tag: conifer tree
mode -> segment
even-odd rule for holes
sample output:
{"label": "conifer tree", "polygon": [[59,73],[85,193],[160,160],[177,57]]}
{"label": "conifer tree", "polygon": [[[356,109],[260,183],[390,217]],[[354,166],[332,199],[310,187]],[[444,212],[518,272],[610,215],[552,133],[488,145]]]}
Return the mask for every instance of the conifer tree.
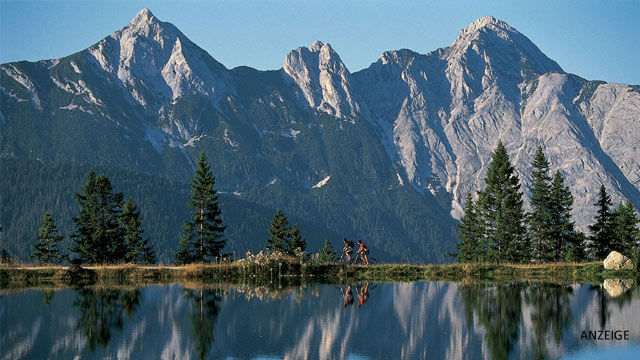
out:
{"label": "conifer tree", "polygon": [[0,252],[0,263],[5,264],[10,264],[11,262],[11,257],[8,251],[4,248],[2,248],[2,249]]}
{"label": "conifer tree", "polygon": [[613,235],[614,237],[613,229],[612,214],[610,208],[612,204],[609,196],[604,185],[602,185],[599,192],[598,201],[593,205],[597,207],[597,212],[594,223],[589,226],[590,234],[590,254],[596,259],[604,259],[612,249]]}
{"label": "conifer tree", "polygon": [[486,261],[487,252],[484,235],[484,231],[481,220],[476,209],[476,205],[473,200],[471,193],[467,193],[464,210],[464,215],[460,220],[460,224],[458,224],[458,238],[459,242],[456,245],[458,253],[453,255],[457,257],[457,261],[462,263],[471,262],[479,262]]}
{"label": "conifer tree", "polygon": [[302,238],[300,231],[297,224],[290,231],[290,241],[288,245],[288,250],[289,254],[294,255],[300,252],[304,252],[306,249],[306,240]]}
{"label": "conifer tree", "polygon": [[266,249],[270,251],[277,251],[284,252],[288,250],[288,246],[291,241],[291,231],[286,216],[278,209],[271,221],[271,226],[269,230],[270,237],[266,241]]}
{"label": "conifer tree", "polygon": [[121,216],[121,221],[123,228],[124,236],[124,240],[126,248],[125,261],[129,263],[133,263],[154,264],[156,261],[155,254],[152,247],[149,243],[149,239],[143,239],[142,235],[145,230],[141,230],[142,222],[136,203],[129,197],[125,204]]}
{"label": "conifer tree", "polygon": [[80,214],[72,220],[76,223],[77,231],[72,236],[76,243],[70,250],[78,254],[81,260],[89,264],[118,262],[123,261],[126,250],[120,218],[122,207],[123,193],[113,193],[112,185],[104,174],[97,176],[92,169],[88,172],[87,181],[83,186],[80,193],[75,194],[81,209]]}
{"label": "conifer tree", "polygon": [[612,249],[620,252],[628,256],[631,254],[633,248],[637,246],[640,240],[640,231],[637,226],[639,221],[638,217],[636,215],[636,210],[629,199],[625,203],[621,203],[613,212],[613,228],[614,240],[612,244]]}
{"label": "conifer tree", "polygon": [[567,261],[572,261],[579,262],[585,260],[587,256],[586,251],[586,243],[587,237],[584,233],[580,231],[576,231],[570,238],[571,244],[567,251],[566,258]]}
{"label": "conifer tree", "polygon": [[174,260],[177,265],[183,265],[196,262],[198,258],[192,249],[192,244],[187,238],[183,236],[180,241],[178,245],[178,249],[174,256]]}
{"label": "conifer tree", "polygon": [[66,257],[59,251],[58,246],[59,242],[63,240],[63,236],[58,234],[58,230],[55,222],[50,215],[49,212],[45,212],[40,230],[40,233],[37,240],[34,245],[34,250],[30,257],[37,259],[38,263],[48,265],[57,263],[63,261]]}
{"label": "conifer tree", "polygon": [[331,244],[328,238],[325,238],[324,244],[323,248],[320,249],[319,254],[319,259],[318,257],[319,262],[324,263],[329,263],[333,262],[336,258],[336,251],[334,250],[333,249]]}
{"label": "conifer tree", "polygon": [[[191,185],[192,191],[191,198],[188,205],[192,210],[191,220],[183,224],[183,239],[179,245],[179,249],[176,255],[176,261],[184,260],[211,261],[220,256],[220,251],[224,248],[226,240],[222,237],[226,228],[222,221],[222,213],[219,206],[217,192],[214,188],[215,180],[205,153],[201,152]],[[191,258],[188,254],[192,254],[196,258]]]}
{"label": "conifer tree", "polygon": [[532,165],[532,178],[533,182],[531,192],[531,212],[527,214],[527,220],[529,233],[529,237],[532,241],[535,249],[534,256],[538,262],[542,262],[545,257],[545,250],[549,247],[552,240],[550,224],[551,219],[551,201],[550,186],[551,180],[548,174],[549,168],[549,164],[544,154],[541,146],[538,146]]}
{"label": "conifer tree", "polygon": [[490,246],[490,256],[492,260],[499,262],[525,262],[530,260],[531,245],[525,232],[523,204],[519,178],[510,162],[506,149],[500,140],[492,155],[492,159],[485,178],[486,188],[479,192],[478,209],[481,215],[486,231],[487,240]]}
{"label": "conifer tree", "polygon": [[552,261],[560,261],[567,258],[567,253],[569,246],[574,247],[573,251],[576,261],[582,260],[584,256],[584,245],[582,239],[575,237],[577,236],[574,223],[571,219],[571,212],[574,199],[568,187],[564,185],[564,178],[560,172],[556,171],[551,184],[550,203],[549,207],[550,215],[547,233],[549,237],[545,251],[547,260]]}

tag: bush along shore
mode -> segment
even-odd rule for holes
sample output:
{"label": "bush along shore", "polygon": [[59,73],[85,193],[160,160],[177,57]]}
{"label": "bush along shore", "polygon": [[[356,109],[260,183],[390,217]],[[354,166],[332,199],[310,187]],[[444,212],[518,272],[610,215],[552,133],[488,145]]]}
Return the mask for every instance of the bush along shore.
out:
{"label": "bush along shore", "polygon": [[30,287],[44,284],[83,285],[99,283],[122,284],[139,284],[185,282],[193,281],[206,283],[223,281],[247,284],[253,283],[300,282],[341,283],[351,281],[378,281],[382,282],[405,281],[430,281],[479,282],[526,281],[561,283],[601,283],[607,278],[628,279],[640,279],[640,273],[635,270],[606,270],[601,262],[581,263],[558,263],[529,265],[515,264],[468,264],[460,263],[444,265],[420,265],[402,264],[358,265],[328,264],[307,262],[292,258],[283,258],[272,261],[252,262],[245,260],[219,264],[192,264],[180,266],[166,266],[112,265],[79,267],[81,266],[49,266],[45,267],[25,266],[0,266],[0,288]]}

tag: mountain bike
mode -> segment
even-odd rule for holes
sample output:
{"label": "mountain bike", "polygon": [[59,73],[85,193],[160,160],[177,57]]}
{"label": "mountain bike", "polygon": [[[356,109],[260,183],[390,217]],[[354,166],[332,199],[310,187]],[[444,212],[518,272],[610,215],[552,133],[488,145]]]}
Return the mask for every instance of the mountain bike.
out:
{"label": "mountain bike", "polygon": [[[353,264],[362,265],[367,265],[361,252],[360,254],[355,254],[354,258],[352,262]],[[369,260],[368,265],[376,265],[378,262],[376,258],[369,256],[368,259]]]}
{"label": "mountain bike", "polygon": [[336,258],[334,261],[334,264],[344,264],[346,265],[353,264],[356,257],[355,252],[352,252],[352,254],[351,259],[348,258],[346,252],[347,251],[342,250],[341,252],[341,256]]}

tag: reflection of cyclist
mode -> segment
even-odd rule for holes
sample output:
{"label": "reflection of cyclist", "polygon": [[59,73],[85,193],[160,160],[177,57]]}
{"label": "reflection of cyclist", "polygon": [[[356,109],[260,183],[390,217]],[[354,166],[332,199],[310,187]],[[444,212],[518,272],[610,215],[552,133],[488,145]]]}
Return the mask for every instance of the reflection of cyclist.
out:
{"label": "reflection of cyclist", "polygon": [[359,298],[358,306],[361,307],[368,299],[369,294],[368,292],[368,288],[369,284],[365,282],[365,286],[361,288],[358,294],[358,300]]}
{"label": "reflection of cyclist", "polygon": [[366,264],[368,265],[369,261],[368,259],[368,255],[369,251],[366,245],[360,240],[358,240],[359,249],[356,252],[356,254],[360,254],[360,256],[364,259]]}
{"label": "reflection of cyclist", "polygon": [[351,257],[353,253],[355,245],[352,241],[350,241],[345,238],[343,238],[343,243],[344,245],[342,251],[346,253],[347,257],[348,260],[351,261]]}
{"label": "reflection of cyclist", "polygon": [[351,286],[349,285],[346,290],[344,296],[343,294],[344,306],[346,309],[347,305],[352,305],[354,302],[353,293],[351,289]]}

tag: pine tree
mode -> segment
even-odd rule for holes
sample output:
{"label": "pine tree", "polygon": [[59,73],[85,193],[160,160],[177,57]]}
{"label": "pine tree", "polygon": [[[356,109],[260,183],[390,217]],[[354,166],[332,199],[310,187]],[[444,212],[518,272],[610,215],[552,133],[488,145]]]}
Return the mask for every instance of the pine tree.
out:
{"label": "pine tree", "polygon": [[613,211],[613,228],[614,240],[612,244],[612,249],[620,252],[628,256],[631,254],[633,248],[637,246],[640,240],[640,231],[637,226],[639,221],[638,217],[636,215],[636,210],[631,201],[627,200],[625,204],[621,204]]}
{"label": "pine tree", "polygon": [[492,260],[499,262],[525,262],[530,260],[531,245],[525,232],[523,204],[519,178],[510,162],[506,149],[500,140],[492,156],[492,160],[488,168],[485,180],[486,188],[479,192],[478,210],[482,217],[483,224],[486,228],[487,240],[490,246],[490,256]]}
{"label": "pine tree", "polygon": [[336,251],[334,250],[333,249],[331,244],[328,238],[325,238],[323,249],[322,247],[319,252],[319,257],[318,259],[320,263],[329,263],[333,262],[336,258]]}
{"label": "pine tree", "polygon": [[597,207],[597,212],[595,222],[589,226],[590,234],[590,254],[596,259],[604,259],[612,249],[613,235],[613,229],[612,214],[610,210],[612,203],[604,185],[600,188],[598,201],[593,205]]}
{"label": "pine tree", "polygon": [[[574,248],[574,255],[579,257],[584,254],[584,246],[582,239],[576,238],[575,226],[571,218],[572,207],[574,199],[568,187],[564,186],[564,178],[558,170],[554,175],[551,187],[549,211],[550,215],[547,232],[549,237],[545,251],[547,255],[546,259],[552,261],[560,261],[567,258],[567,253],[569,246]],[[581,258],[575,260],[578,261],[583,259]]]}
{"label": "pine tree", "polygon": [[126,250],[120,218],[123,199],[123,193],[113,193],[112,185],[104,174],[97,176],[91,168],[87,177],[87,181],[83,186],[81,192],[75,194],[81,209],[80,214],[72,220],[76,223],[77,232],[71,236],[75,239],[75,244],[70,250],[77,253],[82,261],[90,264],[118,262],[123,261]]}
{"label": "pine tree", "polygon": [[124,206],[121,216],[121,223],[123,227],[124,236],[124,240],[126,248],[125,261],[129,263],[135,263],[154,264],[156,261],[155,254],[152,247],[149,243],[149,239],[143,239],[142,234],[145,231],[141,229],[142,221],[136,203],[129,197]]}
{"label": "pine tree", "polygon": [[302,238],[302,237],[297,224],[290,231],[290,241],[287,247],[288,249],[288,254],[295,255],[300,252],[304,253],[306,249],[306,240]]}
{"label": "pine tree", "polygon": [[565,259],[568,261],[580,262],[585,260],[587,256],[586,251],[586,242],[587,238],[585,234],[581,231],[577,231],[570,237],[571,244],[568,249]]}
{"label": "pine tree", "polygon": [[550,225],[551,217],[551,201],[550,186],[551,180],[548,174],[549,168],[549,164],[542,150],[542,146],[538,146],[532,165],[533,170],[532,175],[533,182],[531,192],[531,205],[532,211],[527,214],[527,219],[529,234],[529,238],[533,240],[535,251],[534,255],[537,262],[542,262],[545,257],[545,251],[550,245],[552,241]]}
{"label": "pine tree", "polygon": [[190,253],[195,255],[195,259],[190,260],[205,261],[211,261],[220,256],[220,251],[224,248],[226,241],[222,236],[226,228],[223,224],[222,219],[222,213],[219,206],[217,192],[214,188],[215,182],[215,178],[212,173],[210,166],[204,152],[201,152],[194,178],[191,183],[192,193],[188,206],[193,209],[190,221],[183,224],[183,240],[179,245],[180,249],[176,255],[176,261],[179,255],[184,260],[188,260],[189,256],[183,256]]}
{"label": "pine tree", "polygon": [[[195,262],[199,259],[198,258],[192,249],[192,243],[184,235],[179,242],[178,249],[174,256],[175,263],[178,265],[183,265]],[[184,232],[184,225],[183,230]]]}
{"label": "pine tree", "polygon": [[0,252],[0,263],[5,264],[10,264],[11,262],[11,257],[8,251],[4,248],[2,248],[2,249]]}
{"label": "pine tree", "polygon": [[288,245],[291,241],[291,231],[286,216],[278,209],[271,221],[271,227],[269,230],[270,238],[266,240],[267,244],[266,249],[270,251],[277,251],[284,252],[288,250]]}
{"label": "pine tree", "polygon": [[460,224],[458,224],[458,238],[459,242],[456,245],[458,253],[453,255],[456,256],[458,262],[464,263],[469,262],[479,262],[486,261],[487,252],[484,235],[484,231],[481,220],[476,209],[476,205],[473,200],[471,193],[468,193],[465,202],[464,215],[460,220]]}
{"label": "pine tree", "polygon": [[48,265],[57,263],[63,261],[66,257],[59,251],[58,246],[59,242],[63,240],[63,236],[58,235],[58,230],[55,222],[50,216],[49,212],[45,212],[40,230],[40,233],[37,240],[34,245],[34,251],[30,257],[37,259],[38,263]]}

